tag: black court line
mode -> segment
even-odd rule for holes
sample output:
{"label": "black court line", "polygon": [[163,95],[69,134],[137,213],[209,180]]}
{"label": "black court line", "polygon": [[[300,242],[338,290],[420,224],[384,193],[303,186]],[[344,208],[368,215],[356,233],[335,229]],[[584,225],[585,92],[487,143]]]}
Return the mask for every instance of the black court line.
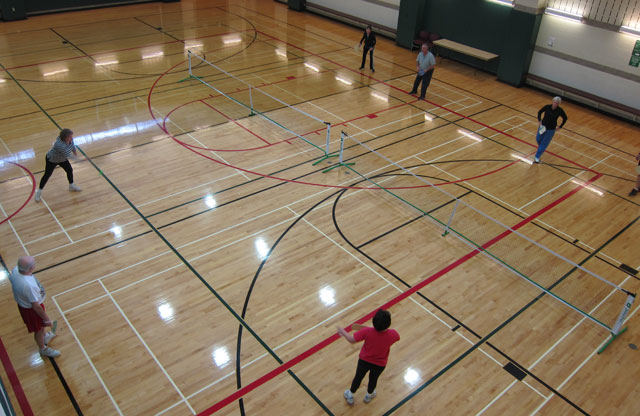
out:
{"label": "black court line", "polygon": [[[351,242],[344,234],[338,224],[336,213],[337,206],[341,197],[348,191],[343,189],[334,202],[332,213],[334,225],[335,229],[340,235],[344,241],[374,264],[386,272],[387,274],[406,287],[411,288],[412,286],[388,268]],[[487,343],[491,348],[505,358],[516,365],[524,372],[539,382],[562,399],[574,407],[581,409],[563,395],[515,360],[494,345]],[[450,319],[458,324],[450,329],[455,332],[461,327],[466,330],[480,340],[481,336],[478,333],[469,327],[458,318],[419,291],[416,294]],[[462,188],[468,190],[465,186],[457,185]]]}
{"label": "black court line", "polygon": [[78,416],[82,416],[83,414],[74,396],[63,375],[57,364],[55,359],[52,357],[48,357],[60,381],[64,388],[66,393],[72,404]]}
{"label": "black court line", "polygon": [[[284,363],[279,357],[240,316],[226,301],[199,273],[166,238],[138,209],[106,175],[102,171],[89,156],[85,153],[81,147],[77,146],[76,147],[113,189],[133,210],[162,241],[196,277],[233,316],[260,344],[279,364]],[[57,123],[27,91],[22,85],[15,80],[9,71],[8,72],[0,62],[0,68],[5,69],[5,71],[23,91],[27,96],[59,130],[61,128]],[[290,374],[294,379],[327,414],[332,414],[321,400],[291,371]]]}

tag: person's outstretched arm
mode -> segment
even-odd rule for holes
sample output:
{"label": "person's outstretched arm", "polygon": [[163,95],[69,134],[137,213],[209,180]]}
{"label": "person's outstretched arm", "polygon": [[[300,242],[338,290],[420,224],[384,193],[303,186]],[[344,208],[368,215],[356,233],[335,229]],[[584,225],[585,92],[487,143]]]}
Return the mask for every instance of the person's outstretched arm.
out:
{"label": "person's outstretched arm", "polygon": [[344,328],[338,327],[337,326],[338,331],[337,331],[339,335],[343,337],[349,342],[353,344],[354,344],[357,342],[353,336],[353,335],[347,332]]}

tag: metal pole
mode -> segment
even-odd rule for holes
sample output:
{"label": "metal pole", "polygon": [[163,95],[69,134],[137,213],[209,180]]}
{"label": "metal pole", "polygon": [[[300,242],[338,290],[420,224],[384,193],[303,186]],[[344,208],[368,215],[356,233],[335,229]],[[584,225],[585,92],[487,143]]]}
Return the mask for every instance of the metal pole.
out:
{"label": "metal pole", "polygon": [[452,213],[445,228],[445,230],[443,234],[441,235],[443,236],[447,235],[449,231],[450,225],[455,214],[459,201],[459,199],[456,199],[456,203],[453,208]]}
{"label": "metal pole", "polygon": [[192,74],[191,54],[191,53],[190,49],[189,51],[188,49],[188,72],[190,77]]}
{"label": "metal pole", "polygon": [[344,139],[345,135],[346,135],[344,131],[341,131],[340,147],[339,156],[339,164],[342,164],[343,162],[343,155]]}
{"label": "metal pole", "polygon": [[250,104],[251,114],[249,115],[253,115],[254,114],[254,110],[252,98],[252,88],[250,85],[249,89],[250,99]]}
{"label": "metal pole", "polygon": [[326,141],[326,148],[325,152],[327,156],[328,155],[330,151],[330,135],[331,123],[327,122],[325,122],[326,126],[327,126]]}

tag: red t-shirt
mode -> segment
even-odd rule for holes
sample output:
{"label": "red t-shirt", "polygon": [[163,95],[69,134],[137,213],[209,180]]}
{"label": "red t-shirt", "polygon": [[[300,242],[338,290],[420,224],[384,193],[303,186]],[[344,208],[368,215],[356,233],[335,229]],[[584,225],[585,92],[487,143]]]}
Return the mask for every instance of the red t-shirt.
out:
{"label": "red t-shirt", "polygon": [[371,327],[366,327],[353,334],[354,339],[359,342],[364,340],[364,344],[360,352],[359,358],[369,363],[384,367],[386,365],[390,350],[391,345],[398,341],[400,337],[397,331],[393,329],[388,329],[381,332]]}

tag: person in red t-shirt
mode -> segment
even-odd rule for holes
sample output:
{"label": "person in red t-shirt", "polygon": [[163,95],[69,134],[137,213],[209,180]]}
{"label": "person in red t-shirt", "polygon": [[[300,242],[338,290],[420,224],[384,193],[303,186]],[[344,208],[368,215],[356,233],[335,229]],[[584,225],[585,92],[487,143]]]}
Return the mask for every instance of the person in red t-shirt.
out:
{"label": "person in red t-shirt", "polygon": [[364,340],[364,344],[359,355],[359,359],[355,375],[350,388],[344,392],[344,396],[348,404],[352,405],[354,402],[354,394],[357,390],[367,372],[369,372],[369,380],[367,392],[364,398],[364,403],[369,403],[376,395],[375,390],[378,378],[385,368],[390,350],[391,345],[398,341],[400,337],[397,331],[393,329],[389,329],[391,322],[391,314],[387,311],[381,309],[377,311],[372,320],[373,328],[354,324],[352,327],[357,330],[353,335],[347,332],[344,328],[338,327],[338,334],[342,336],[349,342],[353,344]]}

